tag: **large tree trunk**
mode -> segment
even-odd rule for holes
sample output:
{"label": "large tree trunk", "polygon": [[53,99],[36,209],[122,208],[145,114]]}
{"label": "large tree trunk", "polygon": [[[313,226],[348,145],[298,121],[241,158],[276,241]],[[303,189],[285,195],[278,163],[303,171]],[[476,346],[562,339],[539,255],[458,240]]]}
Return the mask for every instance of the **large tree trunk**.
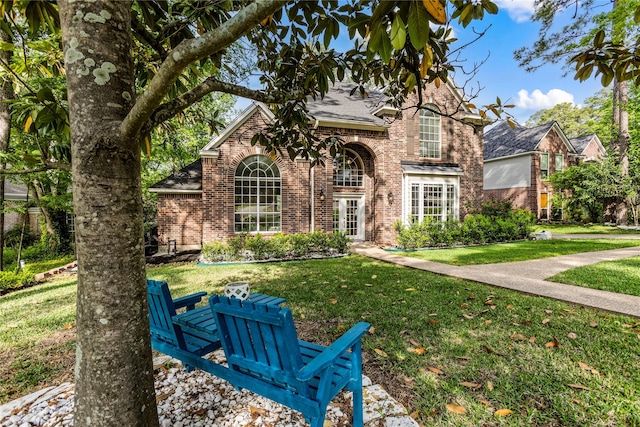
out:
{"label": "large tree trunk", "polygon": [[[0,78],[0,152],[7,152],[9,147],[11,126],[11,114],[9,110],[9,106],[5,101],[15,98],[11,79],[8,75],[3,78]],[[0,271],[4,270],[3,269],[4,241],[4,228],[5,216],[4,211],[5,179],[5,175],[0,175]],[[0,56],[4,63],[10,64],[12,54],[9,50],[0,50]],[[0,41],[7,42],[12,42],[12,37],[0,29]],[[6,169],[6,163],[0,161],[0,170]]]}
{"label": "large tree trunk", "polygon": [[127,1],[100,2],[59,0],[65,55],[65,64],[70,109],[74,206],[76,217],[76,245],[78,260],[77,331],[75,410],[74,426],[158,426],[157,420],[147,308],[140,171],[140,140],[122,138],[119,129],[122,120],[130,109],[134,90],[130,24],[131,3]]}
{"label": "large tree trunk", "polygon": [[[613,115],[614,127],[616,138],[614,142],[614,147],[618,154],[619,166],[623,177],[627,177],[629,173],[629,158],[628,154],[630,141],[628,107],[628,86],[626,82],[621,82],[615,79],[613,94],[614,98],[613,107]],[[617,225],[627,225],[628,221],[628,198],[619,201],[616,208],[615,216]]]}

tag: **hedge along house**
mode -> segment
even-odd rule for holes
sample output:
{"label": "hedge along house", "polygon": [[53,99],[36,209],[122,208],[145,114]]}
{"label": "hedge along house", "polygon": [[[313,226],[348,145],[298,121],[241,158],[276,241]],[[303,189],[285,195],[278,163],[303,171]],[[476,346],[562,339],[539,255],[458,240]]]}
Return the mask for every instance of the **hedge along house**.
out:
{"label": "hedge along house", "polygon": [[554,207],[551,203],[553,190],[548,178],[554,173],[563,170],[571,164],[576,164],[581,156],[576,150],[557,123],[553,122],[530,128],[518,125],[512,128],[505,122],[501,122],[485,133],[484,150],[484,188],[485,200],[501,200],[510,201],[514,207],[530,209],[541,220],[562,219],[562,205]]}
{"label": "hedge along house", "polygon": [[338,84],[321,100],[310,102],[308,106],[319,136],[339,133],[345,148],[333,159],[327,159],[324,166],[311,167],[307,160],[269,156],[262,147],[250,145],[251,137],[270,123],[274,116],[264,104],[253,103],[220,134],[200,151],[200,159],[154,185],[149,191],[158,193],[158,232],[161,243],[175,238],[178,246],[194,246],[244,233],[265,234],[341,230],[356,241],[371,241],[386,245],[395,243],[394,222],[416,220],[432,217],[438,220],[463,217],[469,209],[480,206],[483,194],[483,132],[478,115],[466,109],[459,90],[448,84],[427,88],[422,97],[429,102],[422,108],[392,109],[384,104],[382,94],[372,91],[364,99],[357,93],[350,97],[351,84]]}

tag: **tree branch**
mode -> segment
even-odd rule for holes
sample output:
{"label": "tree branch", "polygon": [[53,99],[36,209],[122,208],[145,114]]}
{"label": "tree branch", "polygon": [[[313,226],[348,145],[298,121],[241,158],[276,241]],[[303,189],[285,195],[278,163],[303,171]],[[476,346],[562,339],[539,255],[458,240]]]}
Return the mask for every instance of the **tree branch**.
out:
{"label": "tree branch", "polygon": [[140,39],[148,44],[151,48],[157,52],[161,60],[165,60],[167,56],[167,52],[164,48],[152,34],[148,32],[144,26],[140,22],[136,14],[132,14],[132,18],[131,20],[133,33],[137,35]]}
{"label": "tree branch", "polygon": [[120,126],[121,135],[125,138],[134,138],[148,120],[181,73],[187,66],[193,62],[218,52],[227,47],[244,35],[266,18],[284,6],[290,0],[257,0],[239,11],[231,18],[215,29],[198,38],[185,40],[171,51],[146,89],[140,96]]}
{"label": "tree branch", "polygon": [[305,95],[303,91],[296,91],[288,96],[285,96],[280,93],[270,93],[260,90],[255,90],[236,84],[221,81],[212,76],[197,86],[181,95],[168,102],[161,105],[154,111],[149,119],[142,128],[142,134],[145,135],[150,132],[152,128],[184,111],[185,109],[198,102],[206,95],[213,92],[221,92],[246,98],[265,103],[281,103],[290,99],[296,99]]}
{"label": "tree branch", "polygon": [[43,166],[36,168],[32,169],[12,170],[7,169],[3,170],[0,170],[0,176],[5,175],[24,175],[33,173],[44,172],[50,170],[61,170],[71,172],[71,165],[65,163],[48,161],[44,161]]}

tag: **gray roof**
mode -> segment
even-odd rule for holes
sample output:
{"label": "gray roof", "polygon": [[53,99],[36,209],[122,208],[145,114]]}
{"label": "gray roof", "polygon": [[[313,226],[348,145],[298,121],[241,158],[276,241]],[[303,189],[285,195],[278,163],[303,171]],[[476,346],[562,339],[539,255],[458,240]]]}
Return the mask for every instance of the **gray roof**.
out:
{"label": "gray roof", "polygon": [[570,139],[570,142],[578,154],[583,154],[583,151],[587,148],[588,144],[592,141],[595,136],[594,132],[593,134],[584,135],[576,138]]}
{"label": "gray roof", "polygon": [[484,159],[487,160],[515,155],[535,151],[541,141],[551,128],[554,126],[555,122],[548,123],[531,128],[527,128],[517,124],[513,129],[507,122],[500,122],[496,126],[489,130],[484,135]]}
{"label": "gray roof", "polygon": [[357,89],[352,96],[350,94],[351,90],[357,86],[352,83],[341,83],[337,82],[322,99],[309,100],[307,105],[311,116],[318,120],[337,121],[350,121],[364,123],[379,126],[384,126],[385,122],[382,118],[375,116],[373,112],[384,106],[387,98],[383,93],[375,90],[367,90],[364,99]]}
{"label": "gray roof", "polygon": [[433,163],[423,162],[401,161],[401,166],[404,171],[411,174],[419,174],[442,175],[459,175],[463,174],[463,170],[458,163]]}
{"label": "gray roof", "polygon": [[201,159],[199,159],[174,173],[150,187],[150,191],[157,190],[192,191],[202,191],[202,166]]}

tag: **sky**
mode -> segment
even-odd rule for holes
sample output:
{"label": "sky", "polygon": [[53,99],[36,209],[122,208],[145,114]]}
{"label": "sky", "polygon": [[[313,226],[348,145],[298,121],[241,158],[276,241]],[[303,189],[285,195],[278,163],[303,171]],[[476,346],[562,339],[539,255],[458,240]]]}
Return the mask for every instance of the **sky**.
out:
{"label": "sky", "polygon": [[[513,56],[514,50],[526,46],[531,46],[537,38],[540,24],[530,20],[534,9],[534,0],[492,0],[499,6],[499,13],[495,15],[485,14],[483,21],[474,21],[465,29],[458,27],[453,29],[459,41],[451,47],[462,46],[475,37],[472,32],[487,30],[483,37],[460,52],[460,58],[465,60],[465,68],[472,68],[473,64],[486,60],[472,80],[466,81],[469,77],[459,73],[453,80],[459,86],[465,85],[476,92],[480,88],[479,95],[471,101],[478,107],[496,102],[498,96],[504,104],[512,104],[516,107],[508,110],[518,123],[524,124],[532,114],[542,109],[548,109],[559,103],[568,102],[581,106],[586,98],[592,96],[602,88],[599,81],[593,78],[582,83],[573,79],[573,74],[560,64],[547,64],[533,72],[527,72],[517,64]],[[350,48],[352,43],[345,29],[333,44],[337,50]],[[243,109],[251,102],[241,98],[236,105],[236,109]],[[569,14],[565,19],[571,19]]]}

